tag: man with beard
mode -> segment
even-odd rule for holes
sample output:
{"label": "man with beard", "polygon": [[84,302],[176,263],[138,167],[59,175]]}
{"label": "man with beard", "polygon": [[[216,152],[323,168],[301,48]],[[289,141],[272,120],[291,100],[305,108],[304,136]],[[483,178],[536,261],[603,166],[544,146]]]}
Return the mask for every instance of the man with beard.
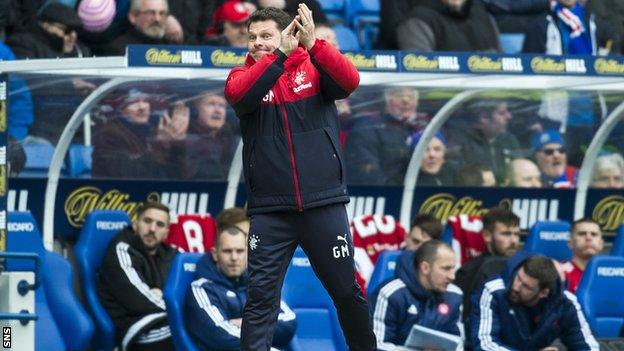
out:
{"label": "man with beard", "polygon": [[483,228],[482,235],[485,242],[487,250],[480,256],[471,260],[465,264],[458,270],[456,275],[455,284],[461,288],[464,293],[464,318],[468,317],[470,313],[471,307],[470,295],[477,290],[483,281],[495,274],[499,273],[508,257],[513,256],[519,248],[520,244],[520,238],[519,217],[509,210],[504,208],[497,207],[489,210],[483,217]]}
{"label": "man with beard", "polygon": [[128,20],[131,25],[127,32],[118,37],[103,48],[103,54],[108,55],[125,55],[127,45],[132,44],[149,44],[156,45],[169,43],[165,36],[167,28],[167,19],[169,15],[168,0],[132,0],[128,14]]}
{"label": "man with beard", "polygon": [[169,208],[157,202],[148,202],[140,207],[131,225],[121,230],[117,236],[110,242],[99,273],[97,291],[103,306],[114,322],[116,343],[122,350],[143,351],[163,351],[174,350],[166,317],[166,307],[163,298],[163,290],[169,267],[177,251],[162,243],[169,232]]}
{"label": "man with beard", "polygon": [[585,268],[589,260],[594,256],[600,253],[603,249],[604,243],[600,226],[597,222],[590,218],[582,218],[573,223],[569,242],[569,246],[573,253],[573,258],[569,261],[565,262],[561,267],[565,278],[565,288],[569,291],[575,294]]}
{"label": "man with beard", "polygon": [[521,252],[509,260],[502,273],[485,282],[478,293],[473,296],[473,303],[475,307],[471,312],[468,330],[473,350],[500,350],[504,349],[553,351],[559,350],[552,343],[559,338],[568,350],[599,350],[599,346],[590,329],[575,295],[563,289],[556,269],[551,259],[544,256],[534,256],[525,252]]}
{"label": "man with beard", "polygon": [[481,1],[467,0],[420,0],[418,6],[412,8],[408,15],[408,19],[400,23],[396,31],[397,35],[398,49],[403,50],[434,51],[459,51],[500,52],[500,43],[498,37],[498,28],[494,20],[485,9]]}
{"label": "man with beard", "polygon": [[449,246],[438,240],[430,240],[421,245],[415,252],[407,251],[400,256],[397,262],[394,279],[383,286],[374,302],[373,311],[373,327],[377,338],[378,350],[395,350],[404,344],[414,324],[463,337],[463,328],[461,317],[462,291],[452,283],[455,273],[455,254]]}
{"label": "man with beard", "polygon": [[564,140],[559,132],[555,130],[547,130],[542,133],[534,135],[532,139],[532,145],[535,152],[535,158],[542,174],[542,181],[547,187],[560,188],[574,188],[576,183],[576,179],[578,172],[577,167],[567,165],[567,151],[564,145]]}

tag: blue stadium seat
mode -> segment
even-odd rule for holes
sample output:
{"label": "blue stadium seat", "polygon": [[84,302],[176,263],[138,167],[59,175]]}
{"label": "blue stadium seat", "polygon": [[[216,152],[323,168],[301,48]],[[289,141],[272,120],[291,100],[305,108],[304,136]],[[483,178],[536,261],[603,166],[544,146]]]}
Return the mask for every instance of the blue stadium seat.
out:
{"label": "blue stadium seat", "polygon": [[337,39],[339,45],[341,50],[352,51],[360,51],[360,46],[357,35],[353,31],[353,30],[343,25],[336,25],[332,27],[336,35]]}
{"label": "blue stadium seat", "polygon": [[85,145],[78,144],[70,145],[68,152],[68,174],[70,177],[77,178],[81,177],[83,178],[87,178],[91,176],[92,164],[92,157],[93,147]]}
{"label": "blue stadium seat", "polygon": [[47,177],[47,173],[51,162],[54,151],[54,146],[50,144],[23,144],[24,151],[26,156],[26,162],[24,167],[19,176],[36,177]]}
{"label": "blue stadium seat", "polygon": [[517,54],[522,52],[522,49],[525,38],[525,33],[500,33],[500,39],[502,48],[502,52],[506,54]]}
{"label": "blue stadium seat", "polygon": [[282,298],[297,315],[297,328],[295,336],[288,347],[292,351],[322,350],[324,351],[346,351],[347,347],[339,323],[333,302],[316,276],[307,258],[302,249],[298,247],[290,264],[284,280],[284,285],[282,291]]}
{"label": "blue stadium seat", "polygon": [[572,258],[572,252],[568,245],[571,224],[566,221],[541,221],[535,223],[530,230],[524,248],[527,251],[540,253],[560,261],[566,261]]}
{"label": "blue stadium seat", "polygon": [[320,5],[324,12],[330,23],[344,23],[347,16],[348,0],[319,0]]}
{"label": "blue stadium seat", "polygon": [[620,256],[624,257],[624,224],[621,224],[616,234],[613,245],[611,249],[610,254],[613,256]]}
{"label": "blue stadium seat", "polygon": [[444,229],[440,238],[440,240],[444,242],[450,246],[452,246],[453,236],[453,228],[449,225],[445,225]]}
{"label": "blue stadium seat", "polygon": [[351,0],[349,11],[349,16],[352,27],[358,35],[360,46],[364,49],[372,49],[378,40],[380,19],[380,0]]}
{"label": "blue stadium seat", "polygon": [[[70,265],[61,255],[44,250],[40,232],[32,214],[25,212],[9,212],[8,217],[7,252],[31,252],[39,255],[41,262],[39,277],[41,284],[35,292],[35,312],[39,317],[35,324],[35,350],[57,351],[72,350],[86,350],[93,335],[94,324],[73,293],[72,270]],[[7,271],[18,271],[31,270],[32,268],[22,262],[7,260]]]}
{"label": "blue stadium seat", "polygon": [[389,279],[394,277],[394,274],[396,266],[396,262],[398,258],[403,251],[399,250],[393,250],[389,251],[383,251],[379,256],[376,263],[372,274],[368,284],[367,291],[368,296],[372,296],[379,284]]}
{"label": "blue stadium seat", "polygon": [[127,213],[122,211],[110,211],[98,210],[90,213],[87,217],[75,247],[75,255],[80,274],[81,288],[86,301],[87,308],[95,323],[96,331],[92,343],[92,347],[98,350],[112,351],[115,347],[114,328],[110,317],[100,303],[96,290],[97,272],[100,267],[108,246],[110,242],[120,229],[130,223]]}
{"label": "blue stadium seat", "polygon": [[174,259],[170,267],[163,294],[167,309],[167,315],[174,343],[175,349],[179,351],[195,351],[199,350],[193,342],[185,328],[184,307],[184,300],[188,289],[195,276],[196,263],[199,261],[203,254],[195,253],[179,253]]}
{"label": "blue stadium seat", "polygon": [[609,338],[618,337],[621,329],[624,325],[624,303],[622,303],[622,296],[619,292],[624,291],[624,257],[604,256],[596,256],[591,259],[586,267],[576,293],[578,300],[581,305],[590,326],[595,336],[602,338]]}

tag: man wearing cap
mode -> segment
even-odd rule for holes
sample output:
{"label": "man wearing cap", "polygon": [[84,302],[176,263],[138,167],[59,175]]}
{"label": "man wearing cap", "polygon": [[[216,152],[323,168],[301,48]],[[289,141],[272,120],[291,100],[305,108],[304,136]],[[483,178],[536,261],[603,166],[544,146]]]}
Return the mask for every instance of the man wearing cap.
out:
{"label": "man wearing cap", "polygon": [[14,34],[8,38],[7,43],[11,48],[18,59],[23,59],[27,58],[31,59],[46,58],[69,57],[82,57],[90,55],[89,49],[77,40],[77,34],[76,30],[82,27],[82,23],[75,10],[60,3],[50,3],[41,10],[36,21],[34,21],[27,27],[25,31]]}
{"label": "man wearing cap", "polygon": [[532,144],[536,161],[542,173],[542,181],[546,187],[561,188],[571,188],[575,187],[578,170],[576,167],[567,164],[567,156],[564,141],[560,133],[555,130],[547,130],[543,132],[535,135],[532,137]]}
{"label": "man wearing cap", "polygon": [[220,46],[227,46],[241,48],[247,48],[247,29],[246,22],[249,17],[249,9],[240,1],[228,1],[216,9],[213,18],[213,26],[206,31],[204,43],[207,45]]}
{"label": "man wearing cap", "polygon": [[97,129],[94,135],[93,170],[93,176],[99,177],[132,178],[156,178],[181,177],[185,171],[185,140],[190,118],[188,107],[181,103],[174,104],[171,112],[164,112],[160,114],[153,113],[151,101],[149,95],[139,89],[133,88],[118,99],[118,106],[119,116],[113,118]]}

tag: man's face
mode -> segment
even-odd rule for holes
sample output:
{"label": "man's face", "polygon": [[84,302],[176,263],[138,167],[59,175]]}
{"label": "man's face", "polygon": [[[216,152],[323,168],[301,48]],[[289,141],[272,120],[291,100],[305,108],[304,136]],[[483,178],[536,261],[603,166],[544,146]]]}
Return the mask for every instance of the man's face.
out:
{"label": "man's face", "polygon": [[436,258],[432,264],[425,262],[422,263],[420,267],[419,273],[426,283],[428,289],[437,292],[442,293],[446,292],[448,286],[455,278],[455,253],[450,249],[446,247],[439,247]]}
{"label": "man's face", "polygon": [[513,172],[512,180],[513,184],[512,185],[516,187],[529,188],[542,188],[541,178],[541,174],[537,166],[533,162],[526,160],[514,160],[511,165]]}
{"label": "man's face", "polygon": [[492,170],[487,170],[482,172],[482,186],[485,187],[492,187],[496,186],[496,179],[494,174]]}
{"label": "man's face", "polygon": [[406,237],[405,240],[405,246],[406,250],[413,251],[417,250],[424,242],[431,240],[430,235],[419,227],[418,226],[414,226]]}
{"label": "man's face", "polygon": [[591,184],[592,187],[597,188],[610,188],[619,189],[624,188],[624,176],[621,170],[617,167],[613,167],[611,168],[605,168],[598,171],[596,173]]}
{"label": "man's face", "polygon": [[144,245],[148,251],[155,251],[167,236],[169,232],[169,215],[167,212],[157,209],[152,208],[145,211],[132,223],[132,227],[135,233],[139,235]]}
{"label": "man's face", "polygon": [[511,121],[512,116],[508,108],[507,103],[501,103],[491,112],[490,117],[483,120],[482,128],[487,136],[492,138],[496,136],[500,135],[506,132],[510,119]]}
{"label": "man's face", "polygon": [[495,222],[493,231],[491,232],[488,230],[484,229],[483,233],[485,242],[493,255],[509,257],[514,255],[519,248],[520,238],[520,228],[517,226],[509,226],[500,222]]}
{"label": "man's face", "polygon": [[237,278],[241,276],[247,267],[247,245],[246,236],[242,233],[238,233],[233,235],[228,232],[220,234],[219,243],[211,249],[212,256],[219,270],[226,276],[230,278]]}
{"label": "man's face", "polygon": [[141,7],[139,11],[130,11],[128,14],[128,18],[130,22],[138,31],[151,38],[160,39],[164,37],[166,30],[166,21],[168,14],[168,10],[167,3],[162,0],[142,0]]}
{"label": "man's face", "polygon": [[586,260],[598,254],[602,251],[604,244],[600,227],[596,224],[591,222],[582,222],[575,225],[572,231],[569,244],[574,256],[584,260]]}
{"label": "man's face", "polygon": [[550,143],[545,145],[539,150],[536,153],[537,162],[539,167],[544,174],[550,178],[555,178],[560,176],[564,173],[567,162],[567,157],[565,148],[561,144],[555,143]]}
{"label": "man's face", "polygon": [[387,112],[399,120],[404,121],[415,119],[419,100],[417,91],[406,87],[401,88],[393,89],[386,94],[386,108]]}
{"label": "man's face", "polygon": [[539,281],[535,278],[531,277],[525,273],[524,268],[520,267],[513,281],[512,286],[509,292],[509,299],[514,303],[523,305],[529,307],[536,305],[540,299],[545,298],[549,293],[549,289],[545,288],[540,290],[539,285]]}
{"label": "man's face", "polygon": [[249,25],[247,47],[251,56],[257,61],[261,59],[265,55],[271,53],[280,46],[281,40],[281,33],[276,22],[272,20],[265,21],[253,22]]}
{"label": "man's face", "polygon": [[243,48],[247,47],[247,42],[248,38],[247,27],[245,22],[235,22],[225,21],[223,24],[223,34],[227,40],[230,46],[238,48]]}
{"label": "man's face", "polygon": [[226,100],[222,96],[214,95],[205,95],[199,102],[197,105],[198,113],[198,117],[201,123],[212,129],[220,129],[224,126],[226,119]]}
{"label": "man's face", "polygon": [[42,28],[47,32],[55,36],[63,39],[63,53],[69,53],[73,52],[77,39],[77,34],[75,29],[69,27],[64,24],[56,22],[42,22]]}
{"label": "man's face", "polygon": [[127,105],[123,110],[123,114],[127,117],[132,121],[136,123],[148,123],[151,111],[151,106],[144,96],[137,100]]}
{"label": "man's face", "polygon": [[450,8],[455,12],[460,12],[464,4],[467,0],[441,0],[441,2]]}
{"label": "man's face", "polygon": [[326,41],[339,50],[339,46],[336,35],[334,31],[331,27],[325,26],[320,26],[315,28],[315,34],[317,38],[322,39]]}
{"label": "man's face", "polygon": [[445,152],[445,146],[438,138],[434,137],[431,140],[426,150],[421,166],[422,170],[426,173],[431,174],[437,174],[440,170],[444,162]]}

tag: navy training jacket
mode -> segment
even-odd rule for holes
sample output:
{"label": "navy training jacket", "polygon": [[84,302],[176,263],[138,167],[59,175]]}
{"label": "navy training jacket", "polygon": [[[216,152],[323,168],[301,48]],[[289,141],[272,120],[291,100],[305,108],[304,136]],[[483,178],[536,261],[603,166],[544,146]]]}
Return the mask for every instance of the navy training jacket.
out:
{"label": "navy training jacket", "polygon": [[425,289],[418,280],[417,273],[413,264],[414,252],[406,251],[398,258],[395,274],[396,279],[389,282],[380,289],[373,306],[373,326],[377,341],[378,350],[393,350],[398,346],[403,346],[414,324],[463,337],[462,310],[463,294],[457,286],[450,284],[446,292],[442,294],[433,292]]}
{"label": "navy training jacket", "polygon": [[575,295],[563,289],[561,282],[539,306],[542,313],[536,317],[537,321],[533,331],[531,329],[529,315],[525,307],[509,302],[508,293],[519,267],[533,254],[521,251],[509,260],[502,273],[484,282],[481,288],[477,293],[472,295],[472,308],[468,327],[470,339],[474,350],[539,350],[550,345],[559,337],[567,349],[572,351],[593,350],[599,350],[599,345],[593,336]]}
{"label": "navy training jacket", "polygon": [[244,66],[232,69],[226,81],[225,94],[240,120],[243,143],[243,161],[248,200],[249,214],[288,210],[300,211],[333,203],[345,203],[349,201],[346,185],[344,161],[339,145],[339,121],[334,101],[346,97],[358,87],[359,74],[353,64],[330,44],[319,38],[309,52],[300,46],[288,57],[278,49],[256,61],[249,55]]}
{"label": "navy training jacket", "polygon": [[[210,254],[205,254],[196,265],[196,278],[190,286],[185,299],[184,311],[186,320],[185,326],[198,347],[202,350],[213,351],[236,351],[240,349],[240,328],[228,320],[242,318],[243,309],[247,298],[247,272],[237,280],[230,279],[221,273],[218,269]],[[286,346],[295,334],[296,326],[296,318],[294,312],[282,301],[274,336],[273,344],[278,347]]]}

